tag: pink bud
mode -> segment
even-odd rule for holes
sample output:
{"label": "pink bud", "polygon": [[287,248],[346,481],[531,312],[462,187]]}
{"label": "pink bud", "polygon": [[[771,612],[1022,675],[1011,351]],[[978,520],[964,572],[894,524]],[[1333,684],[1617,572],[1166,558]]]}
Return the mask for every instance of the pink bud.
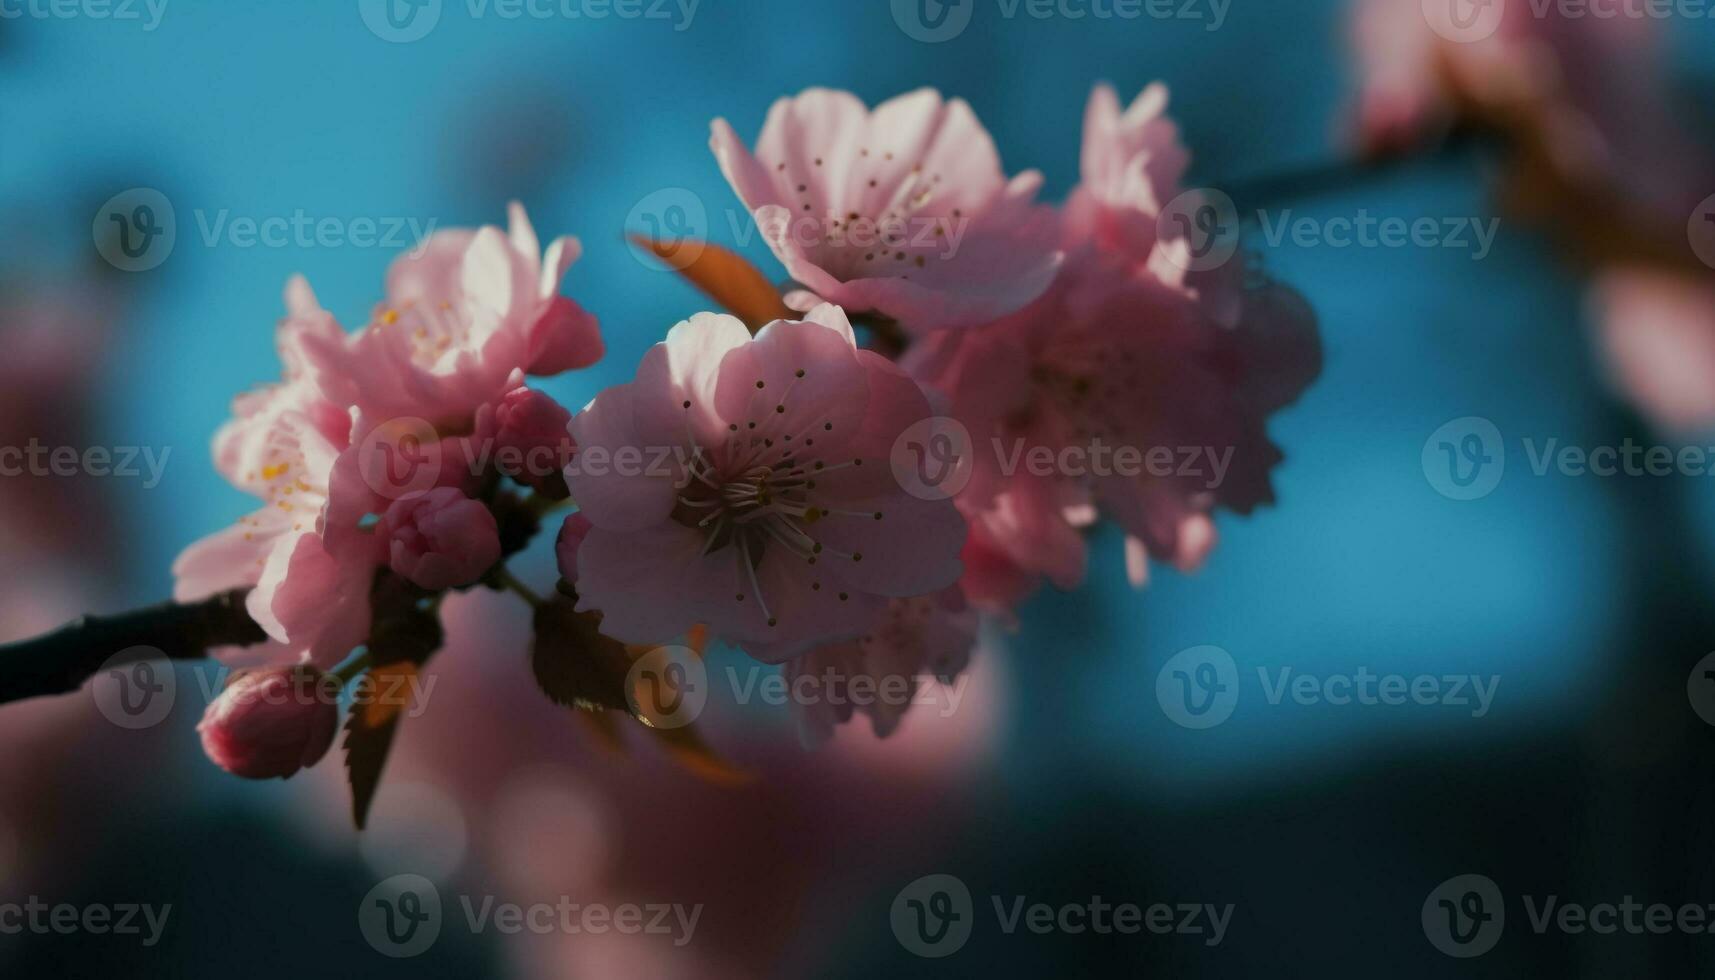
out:
{"label": "pink bud", "polygon": [[392,570],[425,590],[436,591],[473,584],[501,559],[501,551],[496,521],[488,508],[452,487],[438,487],[420,496],[393,502],[383,517],[377,530],[388,543]]}
{"label": "pink bud", "polygon": [[505,474],[538,491],[560,498],[566,495],[562,472],[576,448],[569,432],[570,413],[547,394],[522,386],[510,391],[491,407],[495,466]]}
{"label": "pink bud", "polygon": [[338,724],[337,681],[310,664],[301,664],[256,670],[238,674],[208,708],[197,728],[205,751],[211,761],[232,774],[251,779],[288,778],[301,769],[315,764],[330,749]]}
{"label": "pink bud", "polygon": [[575,584],[578,576],[577,552],[593,525],[581,512],[572,514],[565,520],[556,542],[556,554],[561,577],[567,582]]}

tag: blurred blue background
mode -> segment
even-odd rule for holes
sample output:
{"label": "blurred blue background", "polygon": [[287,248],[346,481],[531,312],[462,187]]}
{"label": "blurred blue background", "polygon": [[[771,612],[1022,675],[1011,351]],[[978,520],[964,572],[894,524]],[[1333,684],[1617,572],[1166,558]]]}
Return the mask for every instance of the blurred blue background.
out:
{"label": "blurred blue background", "polygon": [[[962,971],[1070,973],[1144,963],[1183,975],[1442,975],[1449,966],[1422,942],[1415,903],[1439,880],[1478,867],[1510,867],[1535,890],[1613,880],[1663,898],[1686,883],[1665,855],[1598,858],[1677,828],[1688,803],[1579,809],[1662,781],[1701,807],[1703,771],[1688,777],[1657,744],[1645,752],[1611,729],[1618,716],[1687,715],[1677,684],[1712,641],[1703,613],[1675,628],[1654,628],[1664,610],[1707,599],[1715,512],[1707,486],[1531,476],[1519,441],[1526,437],[1592,445],[1652,436],[1605,389],[1586,334],[1579,285],[1532,232],[1504,222],[1495,253],[1481,262],[1458,250],[1296,248],[1250,236],[1264,268],[1304,292],[1321,316],[1327,366],[1315,387],[1271,426],[1288,459],[1277,472],[1278,505],[1247,519],[1221,518],[1221,547],[1199,575],[1158,568],[1144,593],[1126,587],[1120,538],[1099,534],[1087,588],[1033,599],[1007,644],[1000,759],[979,789],[991,804],[935,865],[816,900],[817,939],[794,938],[775,962],[834,975],[933,969],[896,948],[885,926],[892,892],[917,873],[952,869],[997,891],[1227,898],[1243,906],[1225,949],[988,937],[952,963]],[[958,40],[929,45],[905,36],[886,4],[702,0],[691,19],[504,19],[451,2],[426,38],[391,44],[366,27],[356,2],[170,0],[159,27],[93,18],[0,19],[0,210],[12,232],[0,244],[9,275],[50,283],[94,262],[90,223],[101,201],[135,186],[159,189],[178,213],[178,244],[158,270],[105,277],[126,301],[103,341],[90,443],[172,447],[161,485],[114,484],[115,533],[84,561],[111,576],[104,605],[125,608],[168,595],[176,552],[250,508],[212,469],[206,445],[237,391],[278,375],[272,334],[286,277],[302,272],[347,327],[363,323],[395,248],[210,245],[195,216],[401,218],[441,227],[503,222],[506,201],[521,198],[542,234],[575,233],[586,249],[565,289],[601,318],[611,353],[599,367],[544,384],[569,405],[629,376],[642,352],[702,299],[626,246],[639,201],[681,187],[705,208],[712,239],[732,243],[736,204],[707,149],[708,121],[722,115],[750,138],[773,98],[816,84],[851,89],[871,103],[924,84],[970,100],[1012,171],[1039,167],[1055,201],[1075,184],[1083,104],[1093,83],[1109,80],[1128,98],[1154,79],[1167,82],[1194,161],[1191,183],[1217,186],[1339,159],[1350,96],[1344,2],[1237,0],[1219,32],[1194,21],[1005,20],[987,3]],[[307,879],[288,857],[293,833],[273,812],[294,788],[240,785],[202,762],[187,720],[167,737],[178,807],[201,810],[206,846],[151,825],[172,859],[95,861],[87,894],[161,873],[242,902],[230,855],[253,846],[302,903],[337,892],[327,916],[279,914],[232,930],[304,929],[306,942],[366,958],[346,911],[367,885],[354,860],[331,857]],[[1298,673],[1498,674],[1498,696],[1486,718],[1454,706],[1266,705],[1255,672],[1286,666]],[[1277,205],[1307,215],[1489,216],[1490,196],[1479,161],[1457,156],[1403,169],[1346,191]],[[1476,503],[1441,497],[1419,467],[1424,440],[1445,421],[1470,414],[1493,419],[1517,454],[1499,491]],[[1156,674],[1176,651],[1209,643],[1231,652],[1246,687],[1231,722],[1207,732],[1176,727],[1155,703]],[[1661,964],[1662,952],[1621,944],[1590,954],[1528,937],[1478,965],[1494,972]],[[274,974],[206,936],[178,941],[172,964],[146,960],[149,976],[212,975],[219,964]],[[412,975],[476,976],[516,966],[479,942],[412,965]],[[1715,30],[1675,23],[1676,69],[1688,79],[1715,69]],[[780,269],[755,241],[744,251],[775,276]],[[49,954],[6,936],[31,966]]]}

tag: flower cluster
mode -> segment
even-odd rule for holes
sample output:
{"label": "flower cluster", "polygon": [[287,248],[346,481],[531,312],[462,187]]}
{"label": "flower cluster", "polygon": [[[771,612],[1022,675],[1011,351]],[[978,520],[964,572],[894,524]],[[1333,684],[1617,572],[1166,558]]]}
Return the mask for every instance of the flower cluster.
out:
{"label": "flower cluster", "polygon": [[[1193,569],[1214,547],[1216,509],[1245,513],[1271,499],[1269,472],[1281,457],[1265,436],[1266,417],[1298,396],[1320,368],[1314,319],[1296,295],[1247,269],[1243,258],[1197,273],[1183,231],[1161,217],[1190,162],[1157,85],[1124,109],[1112,89],[1097,88],[1086,115],[1081,181],[1063,207],[1038,203],[1039,174],[1006,177],[994,144],[968,105],[923,89],[869,109],[851,94],[815,88],[775,104],[753,149],[717,119],[710,143],[720,166],[796,284],[767,323],[702,312],[671,328],[626,381],[570,413],[523,379],[591,365],[604,350],[594,320],[558,291],[579,246],[562,238],[543,254],[520,207],[509,230],[444,231],[394,267],[368,325],[347,334],[296,279],[278,335],[284,379],[241,399],[214,444],[221,473],[264,505],[237,525],[189,548],[176,565],[181,600],[249,587],[248,610],[271,638],[262,658],[353,677],[401,584],[418,612],[448,589],[513,586],[535,604],[576,601],[575,611],[537,618],[538,628],[579,615],[613,648],[632,651],[704,634],[797,673],[914,691],[923,678],[951,679],[970,660],[982,613],[1005,620],[1042,579],[1070,589],[1085,575],[1085,529],[1104,516],[1124,530],[1133,580],[1141,585],[1150,558]],[[264,681],[235,685],[205,720],[204,740],[217,760],[240,774],[287,774],[325,750],[326,709],[261,712],[223,703]],[[558,505],[575,506],[556,534],[561,597],[543,600],[504,570],[518,512],[535,521]],[[1018,466],[1105,448],[1135,462],[1195,446],[1215,468]],[[804,735],[820,741],[853,711],[800,705]],[[897,727],[904,704],[865,705],[880,735]],[[910,478],[912,460],[959,473],[955,483]],[[552,469],[520,464],[547,450]],[[583,687],[568,700],[603,703]]]}

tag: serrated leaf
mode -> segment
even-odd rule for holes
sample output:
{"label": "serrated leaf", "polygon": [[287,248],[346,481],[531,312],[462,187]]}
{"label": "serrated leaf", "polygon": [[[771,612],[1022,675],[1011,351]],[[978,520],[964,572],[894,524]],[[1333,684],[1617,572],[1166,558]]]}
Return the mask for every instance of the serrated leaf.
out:
{"label": "serrated leaf", "polygon": [[546,695],[557,704],[595,711],[608,710],[630,711],[625,688],[631,657],[624,645],[599,633],[601,613],[575,611],[576,598],[558,594],[545,600],[535,611],[532,653],[532,669],[538,684]]}
{"label": "serrated leaf", "polygon": [[371,666],[363,673],[363,682],[375,696],[352,708],[345,727],[346,766],[353,797],[353,817],[358,830],[364,829],[398,725],[409,705],[409,699],[398,697],[397,692],[418,690],[414,682],[422,666],[440,649],[445,637],[436,611],[418,606],[416,593],[404,582],[387,573],[378,576],[371,594],[377,612],[367,646]]}
{"label": "serrated leaf", "polygon": [[[353,706],[346,723],[344,746],[349,782],[352,789],[353,815],[357,829],[364,829],[399,723],[408,704],[396,699],[377,697],[367,704]],[[370,669],[366,674],[376,691],[414,690],[418,666],[409,662],[401,662]]]}
{"label": "serrated leaf", "polygon": [[735,316],[744,321],[753,333],[771,321],[792,318],[797,315],[784,304],[779,289],[752,263],[722,246],[685,238],[674,242],[651,239],[642,235],[632,235],[632,242],[648,250]]}

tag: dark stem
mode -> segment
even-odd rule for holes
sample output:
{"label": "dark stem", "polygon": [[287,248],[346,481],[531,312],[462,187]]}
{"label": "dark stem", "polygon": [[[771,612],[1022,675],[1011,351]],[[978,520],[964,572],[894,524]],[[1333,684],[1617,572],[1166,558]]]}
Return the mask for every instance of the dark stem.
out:
{"label": "dark stem", "polygon": [[192,604],[165,603],[112,616],[84,616],[51,633],[36,638],[0,646],[0,705],[33,697],[76,692],[113,657],[134,647],[152,648],[170,660],[202,659],[211,647],[251,645],[266,640],[266,634],[249,616],[243,603],[248,590],[234,590]]}
{"label": "dark stem", "polygon": [[1459,159],[1473,151],[1496,145],[1495,137],[1476,128],[1456,127],[1443,139],[1409,154],[1373,159],[1355,157],[1318,163],[1293,170],[1210,185],[1228,194],[1245,213],[1301,199],[1354,190],[1370,182],[1391,176],[1410,167]]}

